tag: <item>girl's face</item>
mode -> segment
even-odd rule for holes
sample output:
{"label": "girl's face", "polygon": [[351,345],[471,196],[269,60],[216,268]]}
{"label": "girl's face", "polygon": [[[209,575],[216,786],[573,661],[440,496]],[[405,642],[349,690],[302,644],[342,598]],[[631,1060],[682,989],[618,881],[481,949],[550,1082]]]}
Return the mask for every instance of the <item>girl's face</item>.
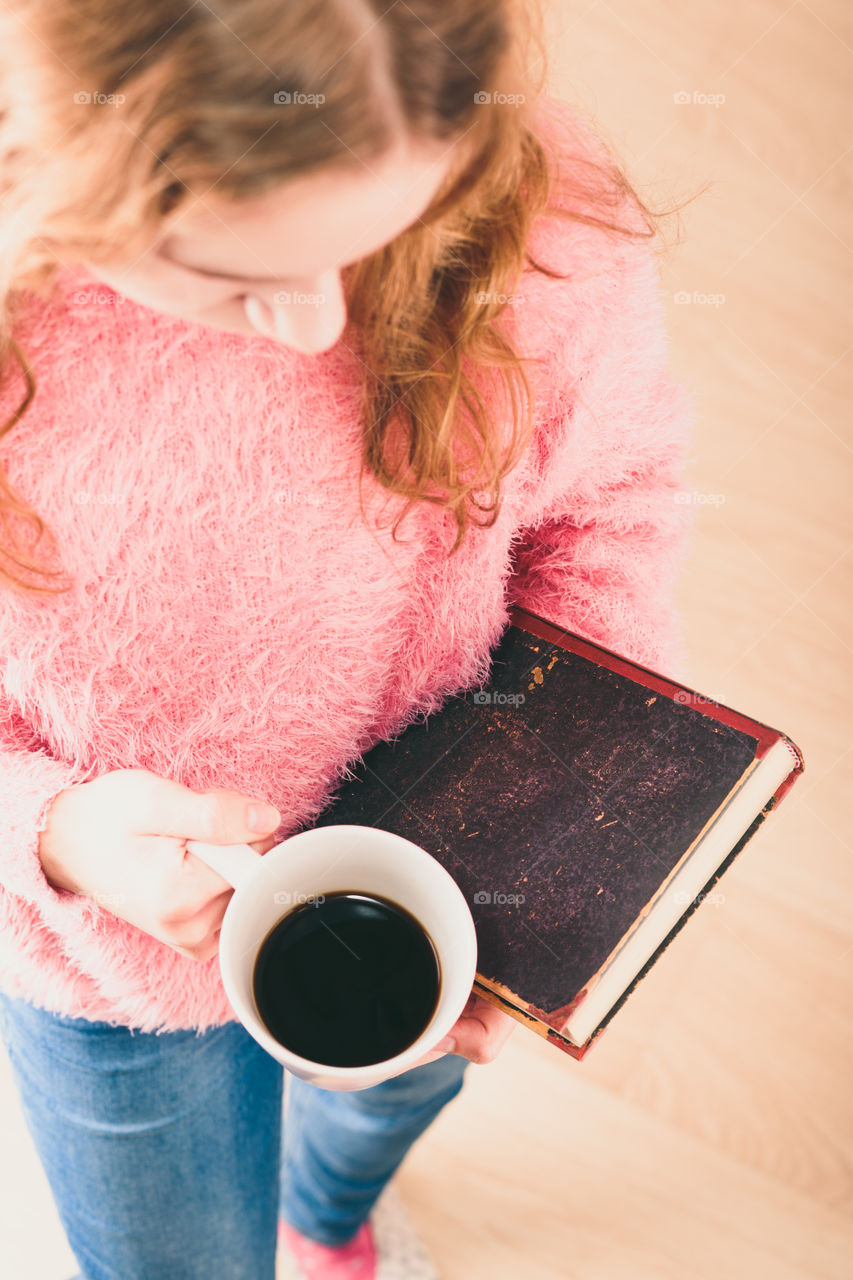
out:
{"label": "girl's face", "polygon": [[413,224],[426,209],[450,170],[457,144],[404,141],[378,159],[358,168],[335,167],[289,181],[273,192],[245,202],[217,203],[214,189],[185,208],[170,222],[168,232],[133,263],[118,259],[84,263],[89,272],[135,302],[206,325],[245,334],[265,334],[307,355],[324,351],[336,344],[347,320],[340,270],[384,246]]}

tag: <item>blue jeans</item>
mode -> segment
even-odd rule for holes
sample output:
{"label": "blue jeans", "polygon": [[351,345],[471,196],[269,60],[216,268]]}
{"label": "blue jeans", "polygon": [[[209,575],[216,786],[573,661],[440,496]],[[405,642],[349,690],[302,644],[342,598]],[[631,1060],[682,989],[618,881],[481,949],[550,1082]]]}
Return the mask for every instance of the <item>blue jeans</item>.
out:
{"label": "blue jeans", "polygon": [[80,1273],[82,1280],[274,1280],[278,1218],[283,1217],[310,1237],[331,1245],[351,1239],[412,1144],[461,1088],[467,1061],[451,1054],[366,1090],[347,1093],[326,1092],[289,1076],[286,1121],[282,1127],[284,1070],[236,1021],[204,1032],[146,1033],[107,1023],[60,1016],[0,993],[0,1028],[26,1119]]}

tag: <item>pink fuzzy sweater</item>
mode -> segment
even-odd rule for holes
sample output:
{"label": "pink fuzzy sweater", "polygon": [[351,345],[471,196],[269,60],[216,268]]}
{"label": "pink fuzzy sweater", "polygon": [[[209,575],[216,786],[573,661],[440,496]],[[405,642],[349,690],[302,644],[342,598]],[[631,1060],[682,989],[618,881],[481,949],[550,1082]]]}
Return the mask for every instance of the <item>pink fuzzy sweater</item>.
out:
{"label": "pink fuzzy sweater", "polygon": [[[48,802],[62,789],[119,768],[146,768],[198,790],[226,787],[271,800],[285,816],[279,838],[318,815],[350,765],[365,749],[489,674],[488,656],[514,601],[675,678],[688,679],[673,587],[689,534],[691,506],[680,500],[695,414],[690,393],[667,369],[668,342],[657,257],[647,242],[629,242],[576,223],[542,217],[529,244],[536,258],[570,277],[560,281],[526,270],[512,312],[517,350],[540,359],[529,368],[536,395],[536,432],[524,459],[506,478],[501,516],[491,530],[471,530],[457,556],[446,558],[456,527],[436,506],[418,503],[391,541],[387,491],[367,477],[363,489],[372,529],[359,514],[357,487],[360,452],[358,337],[349,327],[333,350],[306,357],[265,338],[232,334],[152,311],[65,267],[50,298],[31,296],[14,332],[36,371],[35,404],[0,443],[0,466],[52,530],[75,588],[64,596],[27,598],[0,589],[0,988],[56,1012],[155,1031],[214,1026],[233,1019],[216,960],[196,963],[85,897],[49,886],[36,853]],[[595,136],[568,108],[545,101],[542,111],[570,185],[573,157],[597,151]],[[0,397],[3,422],[21,400],[24,383],[15,366]]]}

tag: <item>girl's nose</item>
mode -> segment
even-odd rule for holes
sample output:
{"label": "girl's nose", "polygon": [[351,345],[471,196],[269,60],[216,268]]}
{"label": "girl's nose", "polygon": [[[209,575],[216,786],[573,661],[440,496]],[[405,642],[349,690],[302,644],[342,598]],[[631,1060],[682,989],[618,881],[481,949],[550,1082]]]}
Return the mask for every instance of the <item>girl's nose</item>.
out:
{"label": "girl's nose", "polygon": [[244,306],[246,317],[258,331],[306,354],[314,354],[327,350],[337,342],[346,324],[346,308],[342,281],[339,271],[333,271],[289,283],[286,289],[259,289],[245,297]]}

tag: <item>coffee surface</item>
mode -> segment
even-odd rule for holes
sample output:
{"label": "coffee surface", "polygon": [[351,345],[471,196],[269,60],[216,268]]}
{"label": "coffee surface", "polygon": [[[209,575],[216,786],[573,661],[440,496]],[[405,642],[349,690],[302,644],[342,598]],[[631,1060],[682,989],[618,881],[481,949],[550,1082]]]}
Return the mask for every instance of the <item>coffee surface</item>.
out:
{"label": "coffee surface", "polygon": [[423,1031],[435,1011],[440,987],[440,965],[428,934],[409,912],[383,897],[353,892],[340,892],[303,904],[284,916],[270,931],[259,950],[252,979],[257,1012],[272,1035],[285,1048],[316,1063],[334,1067],[366,1066],[384,1061],[407,1049]]}

